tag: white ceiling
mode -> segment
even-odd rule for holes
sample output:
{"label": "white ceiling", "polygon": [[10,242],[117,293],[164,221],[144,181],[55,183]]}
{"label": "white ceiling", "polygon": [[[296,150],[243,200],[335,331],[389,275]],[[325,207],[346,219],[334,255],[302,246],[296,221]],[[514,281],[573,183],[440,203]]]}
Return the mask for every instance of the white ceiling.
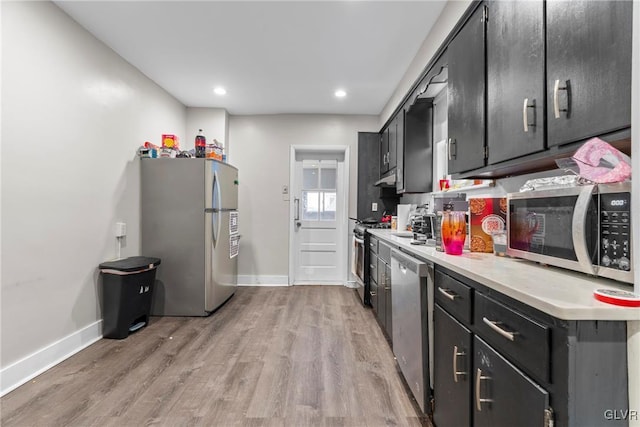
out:
{"label": "white ceiling", "polygon": [[[286,1],[282,2],[262,1],[56,1],[57,5],[94,35],[188,107],[223,107],[233,114],[313,113],[352,114],[379,114],[392,94],[444,6],[444,1]],[[213,95],[215,86],[224,86],[228,93],[223,96]],[[346,90],[347,97],[336,99],[333,92],[339,88]]]}

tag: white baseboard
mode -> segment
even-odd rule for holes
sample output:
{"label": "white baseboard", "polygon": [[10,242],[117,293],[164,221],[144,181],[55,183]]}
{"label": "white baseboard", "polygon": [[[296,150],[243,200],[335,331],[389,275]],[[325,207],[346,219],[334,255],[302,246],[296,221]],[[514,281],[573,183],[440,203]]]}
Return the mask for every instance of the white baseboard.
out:
{"label": "white baseboard", "polygon": [[99,320],[51,344],[0,370],[0,396],[3,396],[54,366],[94,343],[102,338],[102,320]]}
{"label": "white baseboard", "polygon": [[288,276],[284,275],[283,276],[277,275],[262,275],[258,276],[244,275],[238,275],[238,286],[288,286]]}

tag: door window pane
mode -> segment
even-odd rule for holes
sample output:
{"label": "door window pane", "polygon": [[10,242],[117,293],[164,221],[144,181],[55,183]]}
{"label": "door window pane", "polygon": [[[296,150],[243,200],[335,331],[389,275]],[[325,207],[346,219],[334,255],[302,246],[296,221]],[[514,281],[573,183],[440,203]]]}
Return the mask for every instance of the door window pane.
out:
{"label": "door window pane", "polygon": [[317,167],[309,167],[305,166],[303,170],[303,188],[308,189],[318,189],[318,177],[319,175]]}
{"label": "door window pane", "polygon": [[336,182],[337,170],[334,168],[325,168],[324,166],[321,170],[321,184],[319,188],[332,190],[337,188]]}
{"label": "door window pane", "polygon": [[302,220],[318,220],[319,215],[320,199],[320,193],[316,191],[306,191],[306,190],[302,192],[302,206],[303,204]]}
{"label": "door window pane", "polygon": [[322,202],[321,220],[334,221],[336,220],[336,198],[337,200],[336,192],[323,192],[322,194],[323,204]]}

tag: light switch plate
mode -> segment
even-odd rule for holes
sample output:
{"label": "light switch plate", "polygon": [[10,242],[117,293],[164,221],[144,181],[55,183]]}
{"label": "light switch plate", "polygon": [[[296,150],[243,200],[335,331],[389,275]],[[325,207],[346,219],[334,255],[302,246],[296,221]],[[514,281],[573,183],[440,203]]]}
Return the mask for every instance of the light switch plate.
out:
{"label": "light switch plate", "polygon": [[371,209],[374,213],[375,212],[378,210],[378,204],[374,202],[373,204],[372,202],[372,205]]}

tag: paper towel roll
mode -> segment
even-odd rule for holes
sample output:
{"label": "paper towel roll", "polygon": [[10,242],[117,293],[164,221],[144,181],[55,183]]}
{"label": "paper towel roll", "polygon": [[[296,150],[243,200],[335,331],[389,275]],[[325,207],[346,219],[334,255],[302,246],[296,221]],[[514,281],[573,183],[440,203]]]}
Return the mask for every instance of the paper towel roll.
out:
{"label": "paper towel roll", "polygon": [[412,210],[416,208],[416,204],[398,204],[397,207],[397,231],[403,231],[407,230],[408,220],[409,222],[409,216]]}

